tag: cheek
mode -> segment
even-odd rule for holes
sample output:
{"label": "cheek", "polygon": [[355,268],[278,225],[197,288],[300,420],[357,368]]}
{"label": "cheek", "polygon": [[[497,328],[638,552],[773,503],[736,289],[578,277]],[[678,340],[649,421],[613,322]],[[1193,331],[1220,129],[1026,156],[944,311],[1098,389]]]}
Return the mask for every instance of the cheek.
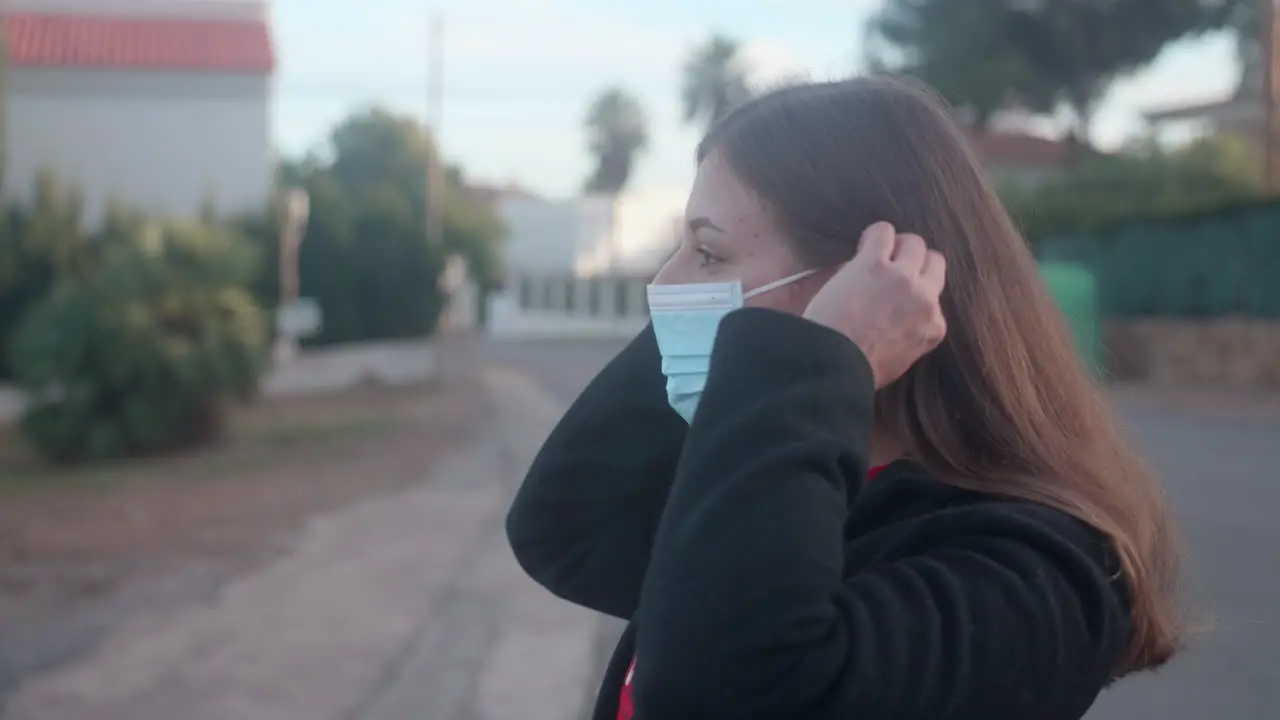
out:
{"label": "cheek", "polygon": [[797,315],[803,314],[816,290],[803,283],[797,283],[796,285],[788,286],[746,300],[745,305],[749,307],[758,307],[770,309]]}

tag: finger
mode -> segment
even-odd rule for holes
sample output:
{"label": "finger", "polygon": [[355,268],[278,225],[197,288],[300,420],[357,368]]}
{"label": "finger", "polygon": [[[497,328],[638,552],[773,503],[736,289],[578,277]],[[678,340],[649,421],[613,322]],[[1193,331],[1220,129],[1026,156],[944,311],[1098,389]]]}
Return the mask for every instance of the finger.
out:
{"label": "finger", "polygon": [[933,325],[928,341],[932,348],[938,347],[946,338],[948,327],[945,317],[939,311],[939,313]]}
{"label": "finger", "polygon": [[891,259],[895,243],[895,228],[887,222],[877,222],[868,227],[861,235],[857,256],[887,261]]}
{"label": "finger", "polygon": [[927,255],[928,249],[923,239],[918,235],[908,233],[897,235],[896,249],[893,260],[906,268],[909,274],[914,275],[921,273]]}
{"label": "finger", "polygon": [[931,293],[940,294],[945,286],[946,274],[946,260],[942,254],[934,250],[927,250],[921,272],[921,280]]}

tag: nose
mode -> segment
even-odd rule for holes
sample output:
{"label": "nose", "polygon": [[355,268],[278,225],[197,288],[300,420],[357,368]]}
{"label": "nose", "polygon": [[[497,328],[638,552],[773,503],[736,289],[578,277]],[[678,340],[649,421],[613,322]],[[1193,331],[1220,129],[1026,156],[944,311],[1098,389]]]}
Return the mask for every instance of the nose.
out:
{"label": "nose", "polygon": [[680,284],[683,273],[679,261],[679,252],[669,258],[662,265],[652,280],[652,284],[658,285],[675,284]]}
{"label": "nose", "polygon": [[685,284],[696,283],[705,281],[705,273],[699,266],[699,261],[696,254],[682,247],[677,249],[663,264],[659,269],[652,282],[654,284]]}

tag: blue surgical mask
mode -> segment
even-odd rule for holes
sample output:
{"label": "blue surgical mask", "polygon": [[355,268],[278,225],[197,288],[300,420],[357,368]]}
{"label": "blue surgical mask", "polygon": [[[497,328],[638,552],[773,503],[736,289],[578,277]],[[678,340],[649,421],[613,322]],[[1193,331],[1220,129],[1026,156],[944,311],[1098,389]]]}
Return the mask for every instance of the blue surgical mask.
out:
{"label": "blue surgical mask", "polygon": [[687,422],[691,422],[706,383],[712,350],[720,321],[733,310],[743,307],[745,300],[790,284],[811,275],[816,271],[810,270],[795,274],[744,293],[740,281],[675,285],[648,285],[647,291],[650,314],[662,360],[662,371],[667,379],[666,389],[669,403]]}

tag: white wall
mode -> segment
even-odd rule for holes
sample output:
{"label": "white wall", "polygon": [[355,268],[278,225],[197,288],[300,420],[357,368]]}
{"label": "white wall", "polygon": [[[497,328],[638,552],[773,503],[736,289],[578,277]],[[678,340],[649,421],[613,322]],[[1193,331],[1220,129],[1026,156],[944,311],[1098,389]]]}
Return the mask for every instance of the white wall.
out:
{"label": "white wall", "polygon": [[[577,270],[580,275],[623,273],[649,274],[654,272],[675,248],[683,224],[688,192],[685,188],[655,188],[643,190],[623,192],[612,204],[605,198],[591,198],[583,201],[605,203],[605,224],[598,229],[594,242],[585,243],[579,256]],[[611,209],[613,226],[608,225],[608,213]]]}
{"label": "white wall", "polygon": [[0,0],[0,12],[23,12],[118,16],[136,18],[216,19],[234,21],[263,21],[269,17],[269,3],[265,0]]}
{"label": "white wall", "polygon": [[680,188],[660,188],[622,193],[616,200],[605,195],[561,200],[514,198],[501,201],[497,207],[508,229],[504,249],[506,266],[512,274],[593,276],[616,274],[651,274],[674,248],[682,221],[687,190]]}
{"label": "white wall", "polygon": [[196,215],[208,198],[220,212],[256,211],[264,207],[273,189],[270,77],[191,72],[92,70],[53,68],[10,68],[7,79],[5,195],[26,198],[41,168],[49,168],[61,179],[75,184],[84,197],[87,221],[96,223],[111,198],[148,212],[186,216]]}
{"label": "white wall", "polygon": [[499,201],[497,209],[508,231],[503,244],[504,265],[511,272],[556,274],[573,271],[575,264],[580,226],[576,201],[553,201],[525,198],[510,198]]}

